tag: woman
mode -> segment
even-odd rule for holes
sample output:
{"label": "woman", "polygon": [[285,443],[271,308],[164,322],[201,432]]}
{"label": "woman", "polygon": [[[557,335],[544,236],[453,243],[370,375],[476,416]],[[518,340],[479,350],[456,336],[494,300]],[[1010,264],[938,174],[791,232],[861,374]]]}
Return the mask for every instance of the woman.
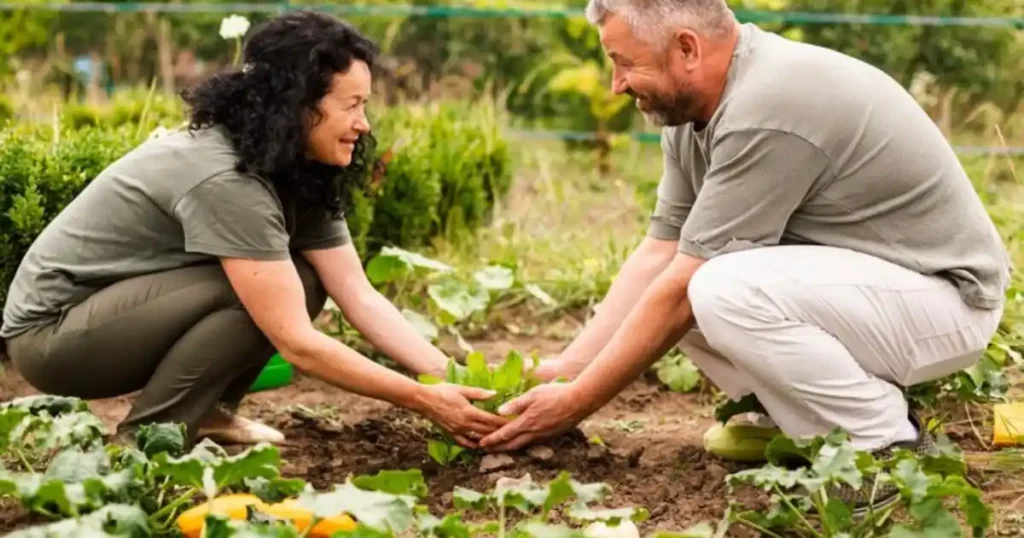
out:
{"label": "woman", "polygon": [[46,227],[25,256],[9,292],[0,337],[7,339],[8,354],[25,379],[42,392],[93,399],[141,391],[118,430],[125,433],[147,422],[184,422],[190,441],[202,436],[233,443],[279,442],[283,434],[233,412],[275,350],[300,369],[344,389],[411,409],[438,423],[466,445],[501,426],[506,420],[476,409],[469,400],[490,397],[489,391],[450,385],[427,386],[381,366],[315,329],[311,322],[331,296],[356,328],[382,351],[415,373],[442,374],[447,362],[366,279],[342,214],[348,195],[364,179],[372,144],[366,111],[376,47],[348,25],[323,14],[295,11],[264,24],[245,45],[243,69],[215,76],[184,95],[191,108],[190,128],[145,142],[105,170]]}

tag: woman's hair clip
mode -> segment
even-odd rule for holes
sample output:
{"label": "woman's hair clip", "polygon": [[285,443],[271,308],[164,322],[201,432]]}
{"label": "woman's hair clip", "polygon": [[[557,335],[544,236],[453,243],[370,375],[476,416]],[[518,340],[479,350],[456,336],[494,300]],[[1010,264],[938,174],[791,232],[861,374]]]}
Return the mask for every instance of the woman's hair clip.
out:
{"label": "woman's hair clip", "polygon": [[251,72],[253,68],[253,64],[249,63],[245,63],[243,64],[242,65],[241,70],[243,73],[247,73]]}

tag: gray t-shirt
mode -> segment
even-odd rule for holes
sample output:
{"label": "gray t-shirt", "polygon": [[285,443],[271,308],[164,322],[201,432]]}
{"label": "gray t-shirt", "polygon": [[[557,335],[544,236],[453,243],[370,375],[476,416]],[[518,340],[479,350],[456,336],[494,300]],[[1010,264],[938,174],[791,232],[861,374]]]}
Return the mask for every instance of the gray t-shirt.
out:
{"label": "gray t-shirt", "polygon": [[216,263],[220,256],[268,260],[289,260],[293,251],[333,247],[350,243],[349,232],[344,218],[332,218],[324,209],[301,211],[293,204],[284,204],[269,181],[235,172],[236,154],[221,128],[210,128],[191,134],[183,130],[143,143],[103,171],[42,231],[26,254],[8,291],[0,337],[8,338],[28,328],[57,319],[67,310],[103,287],[126,278],[202,263]]}
{"label": "gray t-shirt", "polygon": [[995,227],[950,145],[932,120],[897,82],[871,65],[829,49],[791,41],[745,23],[735,52],[721,104],[708,124],[698,130],[693,124],[663,129],[664,168],[649,234],[657,238],[679,241],[679,251],[705,259],[724,253],[770,245],[797,243],[828,245],[868,253],[924,274],[937,275],[954,281],[966,303],[986,310],[1001,306],[1011,273],[1011,260]]}

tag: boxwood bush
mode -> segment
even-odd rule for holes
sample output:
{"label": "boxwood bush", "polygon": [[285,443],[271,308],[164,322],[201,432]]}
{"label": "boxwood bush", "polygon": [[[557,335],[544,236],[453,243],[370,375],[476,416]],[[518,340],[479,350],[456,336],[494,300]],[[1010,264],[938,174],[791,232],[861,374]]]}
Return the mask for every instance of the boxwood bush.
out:
{"label": "boxwood bush", "polygon": [[[496,200],[508,191],[511,175],[508,145],[500,136],[497,120],[482,107],[469,104],[447,104],[424,107],[397,107],[385,110],[374,122],[380,173],[366,191],[357,194],[355,205],[347,217],[360,255],[367,260],[386,245],[414,248],[428,244],[435,236],[468,233],[485,222]],[[61,121],[58,131],[51,125],[14,123],[0,129],[0,250],[0,306],[5,301],[7,288],[26,250],[49,221],[107,166],[141,142],[151,130],[118,114],[92,113],[75,109],[76,118],[91,116],[98,121]]]}

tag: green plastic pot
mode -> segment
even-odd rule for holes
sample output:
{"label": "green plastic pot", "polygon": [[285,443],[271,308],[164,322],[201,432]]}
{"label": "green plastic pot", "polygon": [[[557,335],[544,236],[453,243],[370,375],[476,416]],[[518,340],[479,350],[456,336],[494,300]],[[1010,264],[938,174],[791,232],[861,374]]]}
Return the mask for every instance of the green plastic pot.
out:
{"label": "green plastic pot", "polygon": [[283,359],[279,353],[275,353],[268,362],[255,381],[250,388],[250,392],[255,392],[278,388],[289,385],[292,381],[294,372],[292,365]]}

